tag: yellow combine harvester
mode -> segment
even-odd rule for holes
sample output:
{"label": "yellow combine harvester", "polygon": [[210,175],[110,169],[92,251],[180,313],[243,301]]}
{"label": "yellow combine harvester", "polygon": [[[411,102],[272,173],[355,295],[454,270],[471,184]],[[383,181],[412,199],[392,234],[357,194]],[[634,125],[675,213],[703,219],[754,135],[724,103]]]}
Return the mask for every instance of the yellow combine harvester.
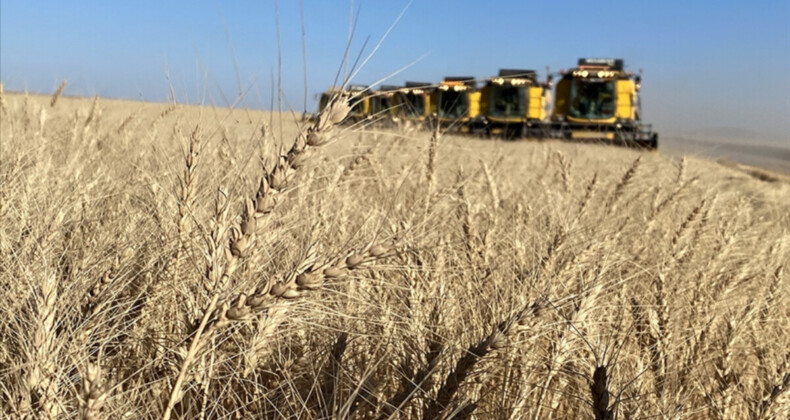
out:
{"label": "yellow combine harvester", "polygon": [[399,118],[412,121],[423,122],[431,116],[436,111],[434,101],[431,101],[432,94],[435,90],[435,87],[429,83],[411,82],[406,82],[405,87],[399,89],[394,95],[394,115]]}
{"label": "yellow combine harvester", "polygon": [[339,96],[349,101],[352,107],[346,121],[356,122],[367,119],[374,121],[409,121],[421,123],[434,118],[442,125],[462,132],[504,136],[510,138],[552,138],[597,141],[657,149],[658,137],[649,124],[642,124],[639,95],[641,76],[626,73],[622,59],[581,58],[574,70],[560,72],[561,77],[556,87],[553,108],[551,104],[552,75],[547,75],[546,83],[539,83],[534,70],[500,69],[498,76],[487,80],[481,90],[473,77],[447,77],[437,86],[430,83],[406,82],[405,87],[385,86],[372,93],[367,86],[351,85],[347,89],[333,88],[321,95],[318,109],[323,110],[332,98]]}
{"label": "yellow combine harvester", "polygon": [[433,95],[438,120],[441,125],[455,129],[462,132],[472,132],[481,124],[480,115],[480,103],[481,93],[476,88],[476,83],[474,77],[445,77]]}
{"label": "yellow combine harvester", "polygon": [[581,58],[576,68],[564,73],[556,88],[555,101],[551,129],[553,136],[569,139],[604,141],[621,144],[657,148],[658,134],[653,132],[650,126],[641,123],[639,93],[641,78],[625,72],[622,59]]}
{"label": "yellow combine harvester", "polygon": [[400,89],[398,86],[384,85],[379,88],[379,90],[370,94],[369,101],[369,117],[374,121],[389,121],[394,115],[394,101],[396,92]]}
{"label": "yellow combine harvester", "polygon": [[543,137],[544,129],[543,123],[546,118],[545,104],[546,96],[546,87],[538,83],[537,74],[534,70],[523,70],[501,69],[496,77],[489,79],[482,89],[480,102],[481,112],[483,116],[483,125],[486,132],[493,135],[503,135],[507,137]]}

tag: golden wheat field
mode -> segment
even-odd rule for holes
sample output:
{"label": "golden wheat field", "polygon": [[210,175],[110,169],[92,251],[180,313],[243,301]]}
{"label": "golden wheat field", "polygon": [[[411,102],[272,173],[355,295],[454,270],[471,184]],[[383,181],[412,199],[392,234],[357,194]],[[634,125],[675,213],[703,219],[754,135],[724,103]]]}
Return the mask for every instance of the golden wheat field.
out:
{"label": "golden wheat field", "polygon": [[336,125],[348,109],[338,102],[315,121],[303,122],[294,114],[97,99],[4,94],[0,119],[0,410],[7,419],[128,419],[151,418],[216,419],[788,419],[790,410],[790,294],[790,184],[780,177],[761,177],[710,161],[611,147],[558,142],[503,142],[402,128]]}

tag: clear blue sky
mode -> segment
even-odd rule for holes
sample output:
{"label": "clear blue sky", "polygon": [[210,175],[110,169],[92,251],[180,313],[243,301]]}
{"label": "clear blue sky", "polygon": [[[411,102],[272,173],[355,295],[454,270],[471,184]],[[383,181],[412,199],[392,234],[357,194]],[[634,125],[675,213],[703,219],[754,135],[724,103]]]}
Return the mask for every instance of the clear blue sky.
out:
{"label": "clear blue sky", "polygon": [[[623,57],[631,70],[644,69],[643,96],[645,119],[655,122],[660,131],[682,133],[713,127],[755,128],[769,136],[789,139],[790,127],[790,1],[668,1],[656,2],[592,1],[483,1],[415,0],[374,56],[354,80],[359,83],[371,83],[422,57],[426,57],[386,83],[399,84],[406,80],[437,81],[447,75],[492,76],[501,68],[535,68],[541,72],[571,67],[581,56]],[[274,1],[22,1],[2,0],[0,7],[0,76],[7,89],[49,93],[64,78],[70,81],[66,93],[151,100],[167,100],[170,89],[165,75],[169,72],[178,102],[223,103],[239,96],[233,57],[225,32],[226,26],[236,54],[241,83],[249,91],[244,103],[254,107],[268,107],[272,93],[272,79],[278,75],[278,45]],[[354,57],[369,36],[368,51],[375,45],[408,1],[354,1],[304,0],[307,43],[309,109],[315,109],[314,95],[332,83],[343,58],[352,12],[359,15],[351,50]],[[299,0],[281,0],[279,17],[282,40],[282,87],[288,103],[297,111],[303,108],[303,65]]]}

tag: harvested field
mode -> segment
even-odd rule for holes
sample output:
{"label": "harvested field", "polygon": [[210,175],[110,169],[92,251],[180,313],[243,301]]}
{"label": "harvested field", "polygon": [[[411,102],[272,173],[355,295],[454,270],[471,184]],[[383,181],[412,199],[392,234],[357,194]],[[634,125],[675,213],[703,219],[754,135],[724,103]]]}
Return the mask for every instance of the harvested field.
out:
{"label": "harvested field", "polygon": [[10,418],[64,418],[537,419],[595,418],[782,419],[790,417],[790,240],[790,185],[784,175],[759,175],[710,161],[613,147],[557,142],[506,142],[402,129],[338,126],[327,116],[312,124],[313,134],[299,137],[298,115],[113,100],[4,94],[0,120],[0,411]]}

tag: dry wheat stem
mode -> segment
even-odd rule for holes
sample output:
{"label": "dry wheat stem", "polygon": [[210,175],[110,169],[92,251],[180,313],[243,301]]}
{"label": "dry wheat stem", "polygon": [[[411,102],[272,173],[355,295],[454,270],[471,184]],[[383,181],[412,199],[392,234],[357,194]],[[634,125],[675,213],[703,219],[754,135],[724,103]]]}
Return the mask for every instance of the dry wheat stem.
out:
{"label": "dry wheat stem", "polygon": [[426,191],[425,206],[426,212],[430,212],[430,204],[436,180],[436,156],[438,147],[438,143],[441,135],[440,130],[440,125],[437,120],[435,122],[434,129],[429,140],[428,155],[426,165],[426,180],[427,184]]}

